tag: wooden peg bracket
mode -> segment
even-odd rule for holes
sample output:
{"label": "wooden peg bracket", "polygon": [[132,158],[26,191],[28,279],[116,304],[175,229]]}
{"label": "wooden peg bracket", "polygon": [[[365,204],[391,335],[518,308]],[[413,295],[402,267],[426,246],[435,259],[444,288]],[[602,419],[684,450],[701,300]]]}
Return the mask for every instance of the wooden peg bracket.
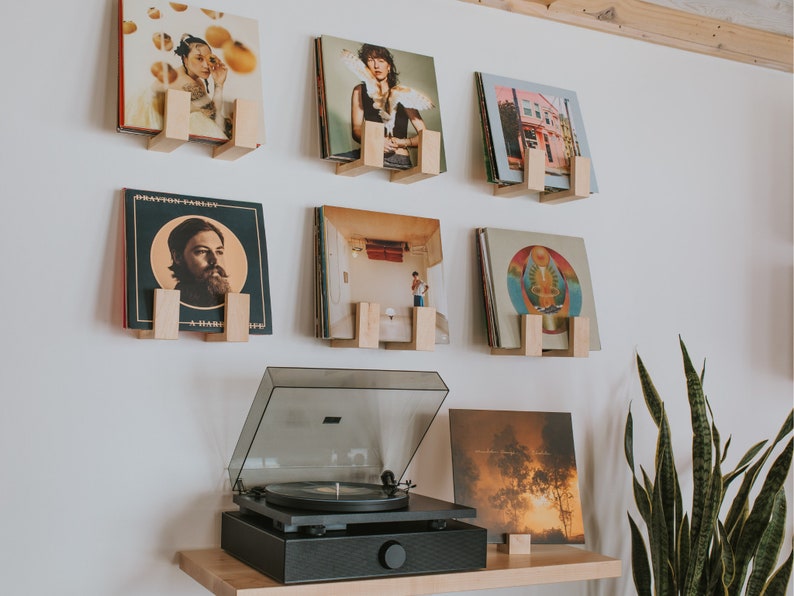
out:
{"label": "wooden peg bracket", "polygon": [[568,348],[542,350],[542,315],[533,314],[527,315],[520,315],[520,346],[516,348],[505,348],[491,347],[491,355],[543,356],[548,357],[588,357],[590,336],[589,317],[568,317]]}
{"label": "wooden peg bracket", "polygon": [[205,340],[209,342],[247,342],[249,338],[250,308],[250,295],[238,293],[227,293],[226,298],[224,312],[224,330],[220,333],[209,333],[205,334]]}
{"label": "wooden peg bracket", "polygon": [[418,136],[418,144],[417,165],[407,170],[393,171],[390,176],[390,181],[393,182],[407,184],[416,182],[431,177],[439,175],[440,171],[441,139],[441,132],[424,129],[419,131]]}
{"label": "wooden peg bracket", "polygon": [[168,88],[165,93],[163,123],[162,131],[148,140],[148,149],[161,152],[172,152],[189,140],[190,92]]}
{"label": "wooden peg bracket", "polygon": [[376,303],[361,302],[356,304],[355,323],[355,337],[352,339],[331,339],[331,347],[344,348],[373,348],[377,349],[379,345],[379,327],[380,305]]}
{"label": "wooden peg bracket", "polygon": [[181,293],[179,290],[156,288],[154,292],[153,319],[153,328],[150,330],[138,330],[138,339],[168,339],[173,340],[178,338],[179,326],[180,298]]}
{"label": "wooden peg bracket", "polygon": [[590,181],[591,163],[589,158],[580,156],[576,156],[571,159],[570,174],[569,178],[570,182],[569,189],[550,193],[540,193],[539,201],[542,203],[553,204],[566,202],[589,197],[590,193]]}
{"label": "wooden peg bracket", "polygon": [[525,152],[524,167],[524,177],[523,182],[515,184],[500,185],[496,185],[493,190],[494,196],[506,198],[511,198],[522,195],[533,194],[539,194],[543,192],[545,187],[545,152],[540,149],[527,149]]}
{"label": "wooden peg bracket", "polygon": [[533,315],[520,315],[520,346],[517,348],[501,348],[495,347],[491,348],[491,355],[542,356],[542,315]]}
{"label": "wooden peg bracket", "polygon": [[547,350],[543,352],[543,356],[554,357],[568,357],[585,358],[589,356],[590,334],[590,324],[588,317],[570,317],[568,320],[568,348],[556,350]]}
{"label": "wooden peg bracket", "polygon": [[237,99],[234,102],[234,110],[232,134],[231,140],[213,150],[213,158],[231,161],[249,153],[257,148],[259,103],[251,100]]}
{"label": "wooden peg bracket", "polygon": [[497,551],[500,552],[512,555],[526,555],[531,554],[531,534],[507,534],[505,544],[497,544]]}
{"label": "wooden peg bracket", "polygon": [[385,345],[386,349],[397,350],[434,351],[435,343],[436,308],[431,307],[418,307],[413,307],[412,328],[412,337],[411,342],[387,342]]}
{"label": "wooden peg bracket", "polygon": [[373,170],[383,168],[383,148],[385,133],[385,126],[381,123],[371,122],[365,120],[362,128],[360,146],[360,155],[359,159],[345,163],[338,163],[336,167],[336,174],[353,177],[360,175]]}
{"label": "wooden peg bracket", "polygon": [[524,179],[521,183],[509,185],[496,185],[493,190],[494,196],[510,198],[522,195],[538,195],[540,203],[555,204],[590,197],[590,179],[591,165],[589,157],[574,156],[571,161],[569,180],[570,182],[569,189],[549,193],[545,192],[545,152],[540,149],[528,149],[525,154],[524,165]]}

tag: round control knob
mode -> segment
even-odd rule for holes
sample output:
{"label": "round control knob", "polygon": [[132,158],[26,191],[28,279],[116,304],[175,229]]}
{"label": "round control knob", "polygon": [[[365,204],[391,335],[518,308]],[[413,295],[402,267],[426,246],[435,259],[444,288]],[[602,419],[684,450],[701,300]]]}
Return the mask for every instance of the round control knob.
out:
{"label": "round control knob", "polygon": [[403,566],[406,560],[406,552],[403,546],[399,542],[391,540],[385,543],[381,546],[379,553],[379,560],[381,565],[387,569],[398,569]]}

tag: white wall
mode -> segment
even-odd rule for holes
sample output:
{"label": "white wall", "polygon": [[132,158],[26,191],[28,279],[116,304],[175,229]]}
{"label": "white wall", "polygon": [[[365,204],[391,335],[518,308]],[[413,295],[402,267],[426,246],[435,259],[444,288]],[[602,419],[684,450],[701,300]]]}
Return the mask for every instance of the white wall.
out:
{"label": "white wall", "polygon": [[[0,379],[0,574],[5,594],[200,596],[207,592],[175,566],[176,551],[218,545],[220,510],[232,507],[225,468],[266,365],[437,370],[451,389],[446,407],[572,411],[588,547],[624,559],[622,580],[499,591],[503,594],[631,594],[627,510],[634,508],[622,448],[623,421],[632,399],[640,438],[652,433],[636,380],[634,353],[640,351],[667,402],[682,468],[687,471],[688,423],[677,338],[681,333],[697,362],[708,356],[707,389],[723,435],[734,434],[733,458],[756,440],[773,435],[792,404],[792,76],[788,74],[660,47],[449,0],[290,1],[218,0],[206,6],[260,19],[267,145],[234,163],[211,160],[207,146],[188,145],[169,155],[147,152],[143,138],[115,133],[117,10],[111,1],[15,3],[0,38],[4,67],[0,125],[5,143],[0,152],[4,210],[0,248],[6,264],[0,296],[3,327]],[[128,187],[263,203],[269,248],[274,334],[242,344],[218,345],[186,333],[176,342],[140,341],[121,329],[122,281],[119,190]],[[442,222],[451,342],[431,353],[333,349],[313,337],[311,209],[321,203],[439,218]],[[371,41],[436,57],[449,172],[409,187],[390,183],[378,172],[355,178],[338,177],[318,156],[311,39],[319,33]],[[584,360],[491,357],[487,345],[472,236],[474,226],[509,227],[585,237],[592,272],[603,350]],[[494,199],[485,181],[473,73],[478,70],[574,89],[579,95],[601,191],[589,200],[548,207],[530,199]],[[411,473],[423,494],[453,498],[447,419],[442,413],[419,452]],[[637,447],[641,459],[652,451],[650,439]]]}

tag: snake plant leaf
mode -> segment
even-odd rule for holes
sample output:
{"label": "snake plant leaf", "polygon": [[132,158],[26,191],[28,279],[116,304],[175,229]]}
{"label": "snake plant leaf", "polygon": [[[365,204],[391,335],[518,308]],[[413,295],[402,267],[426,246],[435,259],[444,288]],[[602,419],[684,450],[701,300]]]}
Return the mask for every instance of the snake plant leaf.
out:
{"label": "snake plant leaf", "polygon": [[732,471],[724,475],[723,480],[724,487],[727,488],[732,483],[734,479],[742,474],[746,470],[747,470],[752,460],[768,441],[767,440],[763,440],[752,446]]}
{"label": "snake plant leaf", "polygon": [[[720,464],[724,464],[728,454],[729,449],[731,442],[732,436],[729,436],[726,442],[724,447],[722,456],[720,459]],[[713,416],[712,414],[712,418],[713,420]]]}
{"label": "snake plant leaf", "polygon": [[641,386],[647,407],[657,427],[661,425],[662,405],[662,401],[641,358],[638,354],[636,358]]}
{"label": "snake plant leaf", "polygon": [[766,526],[760,539],[756,553],[753,559],[752,570],[745,594],[747,596],[760,596],[773,570],[780,552],[785,533],[786,499],[785,492],[781,489],[775,496],[770,523]]}
{"label": "snake plant leaf", "polygon": [[[758,460],[746,471],[741,485],[736,494],[729,510],[725,518],[725,527],[731,537],[732,542],[735,546],[741,528],[749,512],[749,499],[750,491],[755,482],[759,472],[779,442],[794,430],[793,422],[794,410],[792,408],[773,442],[767,448]],[[745,455],[737,466],[737,468],[750,462],[761,448],[756,443]]]}
{"label": "snake plant leaf", "polygon": [[702,516],[706,505],[706,497],[710,484],[710,477],[712,465],[712,442],[711,431],[706,408],[706,402],[699,376],[694,368],[684,343],[680,341],[686,379],[693,437],[692,441],[693,499],[691,512],[692,518],[691,524],[692,536],[699,536]]}
{"label": "snake plant leaf", "polygon": [[671,589],[668,532],[663,500],[663,485],[659,477],[661,472],[657,468],[657,476],[652,495],[651,524],[649,528],[649,547],[651,555],[651,564],[656,594],[669,594]]}
{"label": "snake plant leaf", "polygon": [[688,596],[702,596],[704,592],[704,587],[708,582],[707,563],[709,559],[709,549],[717,522],[722,496],[722,476],[719,469],[719,461],[717,461],[713,471],[710,475],[709,485],[704,495],[700,527],[696,532],[693,525],[691,536],[692,543],[686,579],[684,583],[684,593]]}
{"label": "snake plant leaf", "polygon": [[718,529],[721,547],[720,553],[722,558],[723,566],[722,584],[724,589],[724,593],[728,593],[728,587],[731,583],[735,572],[735,564],[733,550],[728,539],[727,531],[722,523],[718,521]]}
{"label": "snake plant leaf", "polygon": [[645,490],[649,496],[653,494],[654,488],[654,484],[645,470],[641,465],[640,469],[643,477],[643,481],[645,486]]}
{"label": "snake plant leaf", "polygon": [[659,489],[666,527],[668,547],[668,552],[674,552],[675,544],[675,531],[677,527],[675,523],[675,493],[678,487],[676,486],[675,469],[672,453],[672,444],[669,424],[666,413],[662,404],[661,420],[657,443],[656,459],[655,463],[657,472],[657,476],[655,488]]}
{"label": "snake plant leaf", "polygon": [[775,439],[774,443],[776,444],[782,440],[786,436],[794,430],[794,409],[792,409],[783,424],[778,434]]}
{"label": "snake plant leaf", "polygon": [[629,513],[628,517],[631,530],[632,564],[632,572],[635,586],[638,596],[651,596],[651,574],[645,542],[639,529]]}
{"label": "snake plant leaf", "polygon": [[651,508],[651,503],[649,494],[638,481],[634,477],[633,484],[635,502],[642,518],[648,526],[650,524]]}
{"label": "snake plant leaf", "polygon": [[755,500],[748,517],[742,529],[735,549],[736,567],[736,574],[730,587],[741,587],[744,583],[750,559],[754,556],[760,540],[765,528],[769,522],[776,495],[783,485],[788,474],[792,458],[793,443],[791,439],[787,445],[770,467],[761,489]]}
{"label": "snake plant leaf", "polygon": [[762,592],[762,596],[784,596],[789,582],[792,568],[792,556],[794,552],[790,551],[788,558],[772,576]]}
{"label": "snake plant leaf", "polygon": [[677,538],[677,565],[676,574],[677,582],[679,586],[679,590],[683,588],[683,583],[689,563],[690,551],[690,539],[688,514],[685,513],[680,523]]}
{"label": "snake plant leaf", "polygon": [[627,415],[624,432],[624,451],[626,459],[633,474],[635,471],[633,451],[633,419],[629,405],[629,411]]}

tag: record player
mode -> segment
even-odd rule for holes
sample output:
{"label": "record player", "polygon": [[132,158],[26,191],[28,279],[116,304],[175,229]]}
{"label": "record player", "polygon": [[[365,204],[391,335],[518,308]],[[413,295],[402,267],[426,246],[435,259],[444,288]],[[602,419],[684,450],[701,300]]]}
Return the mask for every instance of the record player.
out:
{"label": "record player", "polygon": [[427,497],[413,491],[411,481],[400,481],[449,391],[436,372],[268,367],[249,411],[228,469],[238,510],[222,513],[221,548],[251,566],[283,583],[295,583],[471,570],[486,567],[486,530],[459,520],[477,516],[474,508]]}

